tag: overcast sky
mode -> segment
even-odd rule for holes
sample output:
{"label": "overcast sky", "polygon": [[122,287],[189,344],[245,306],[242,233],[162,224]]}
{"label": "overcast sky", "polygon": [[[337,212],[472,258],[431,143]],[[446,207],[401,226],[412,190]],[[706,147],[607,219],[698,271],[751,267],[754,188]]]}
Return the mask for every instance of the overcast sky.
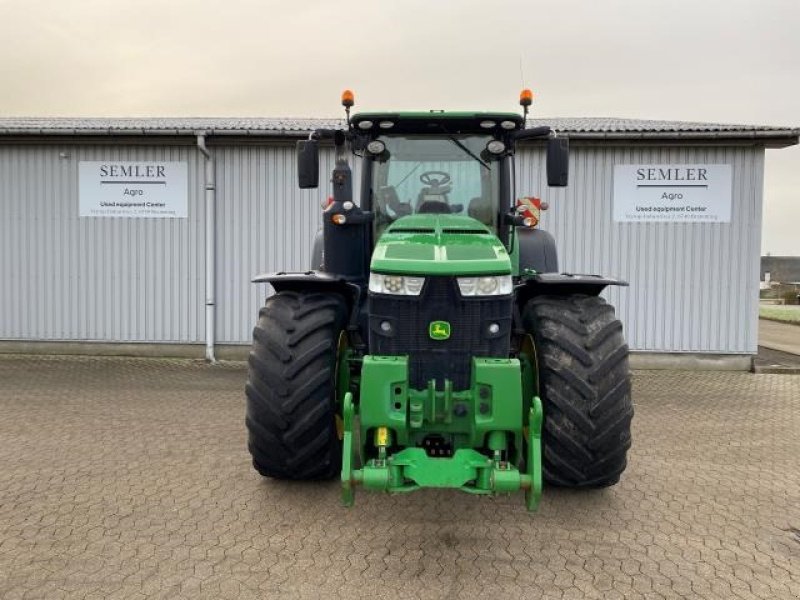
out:
{"label": "overcast sky", "polygon": [[[355,90],[358,109],[514,109],[522,80],[536,92],[535,116],[604,116],[800,126],[800,0],[599,0],[505,1],[439,0],[403,1],[137,0],[0,0],[0,116],[340,116],[339,93],[345,86]],[[767,151],[763,244],[764,252],[800,255],[800,148]]]}

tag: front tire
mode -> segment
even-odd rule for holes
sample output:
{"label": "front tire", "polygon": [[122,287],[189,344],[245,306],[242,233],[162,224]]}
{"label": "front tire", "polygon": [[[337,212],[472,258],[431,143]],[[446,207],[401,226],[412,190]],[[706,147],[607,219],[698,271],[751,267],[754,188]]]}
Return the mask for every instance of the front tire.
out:
{"label": "front tire", "polygon": [[248,444],[255,469],[262,475],[282,479],[303,480],[332,478],[341,470],[341,444],[336,429],[336,363],[339,337],[345,326],[347,311],[344,300],[339,295],[280,292],[269,298],[259,314],[259,320],[253,331],[253,345],[249,357],[248,381],[246,385]]}
{"label": "front tire", "polygon": [[528,301],[523,312],[523,325],[534,338],[539,374],[540,396],[544,407],[543,442],[543,473],[547,483],[569,487],[604,487],[617,483],[627,464],[627,451],[631,444],[631,424],[633,413],[627,346],[622,336],[622,324],[614,317],[614,309],[599,297],[574,294],[567,296],[537,296]]}

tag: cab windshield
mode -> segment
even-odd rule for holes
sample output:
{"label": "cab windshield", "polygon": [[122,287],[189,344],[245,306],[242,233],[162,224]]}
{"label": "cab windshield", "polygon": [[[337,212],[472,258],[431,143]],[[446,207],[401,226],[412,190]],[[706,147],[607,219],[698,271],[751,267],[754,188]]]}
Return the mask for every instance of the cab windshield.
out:
{"label": "cab windshield", "polygon": [[391,222],[405,215],[429,213],[467,215],[493,228],[496,224],[499,204],[500,163],[486,151],[486,144],[493,139],[490,135],[443,135],[439,136],[423,135],[395,135],[378,137],[387,146],[384,154],[374,159],[371,178],[373,209],[375,216],[376,239]]}

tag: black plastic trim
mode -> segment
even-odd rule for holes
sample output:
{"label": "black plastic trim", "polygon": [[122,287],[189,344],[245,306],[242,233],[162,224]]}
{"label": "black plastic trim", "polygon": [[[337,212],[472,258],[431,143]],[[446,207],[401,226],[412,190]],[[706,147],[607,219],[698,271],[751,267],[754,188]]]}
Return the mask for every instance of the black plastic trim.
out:
{"label": "black plastic trim", "polygon": [[362,295],[362,290],[360,286],[334,274],[311,270],[303,272],[284,272],[270,273],[258,275],[251,280],[254,283],[270,283],[276,292],[289,291],[312,293],[339,293],[347,300],[350,313],[350,327],[358,327],[358,316]]}
{"label": "black plastic trim", "polygon": [[522,306],[530,297],[543,294],[560,295],[581,294],[597,296],[608,286],[612,285],[625,287],[629,285],[627,281],[604,277],[599,275],[559,273],[542,273],[522,278],[515,289],[518,300]]}

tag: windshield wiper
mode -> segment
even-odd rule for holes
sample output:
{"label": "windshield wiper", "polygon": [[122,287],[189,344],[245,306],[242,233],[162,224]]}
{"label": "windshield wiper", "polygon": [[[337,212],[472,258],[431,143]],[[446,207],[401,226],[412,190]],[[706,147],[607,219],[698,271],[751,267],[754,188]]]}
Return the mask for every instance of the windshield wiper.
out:
{"label": "windshield wiper", "polygon": [[481,164],[485,168],[488,170],[491,170],[488,164],[484,162],[481,158],[476,155],[466,146],[461,142],[451,135],[449,134],[442,128],[443,131],[448,139],[461,149],[469,156]]}

